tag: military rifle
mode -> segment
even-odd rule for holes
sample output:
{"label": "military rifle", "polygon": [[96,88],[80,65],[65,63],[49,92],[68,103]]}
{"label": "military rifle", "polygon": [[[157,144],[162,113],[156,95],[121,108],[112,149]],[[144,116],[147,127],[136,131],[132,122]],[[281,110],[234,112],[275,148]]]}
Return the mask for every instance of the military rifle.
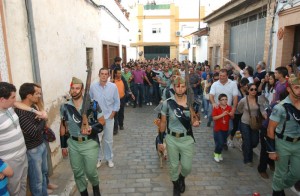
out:
{"label": "military rifle", "polygon": [[81,130],[85,129],[86,130],[90,129],[89,128],[89,123],[87,115],[87,111],[90,107],[91,102],[90,93],[89,95],[91,81],[92,69],[92,63],[88,58],[87,67],[87,71],[86,69],[87,74],[86,85],[83,100],[82,108],[81,113],[82,119]]}
{"label": "military rifle", "polygon": [[188,63],[185,62],[185,79],[187,91],[187,105],[190,111],[191,122],[192,126],[195,121],[199,121],[200,124],[200,117],[195,111],[194,106],[198,103],[195,103],[194,97],[194,93],[192,88],[190,84],[189,70]]}

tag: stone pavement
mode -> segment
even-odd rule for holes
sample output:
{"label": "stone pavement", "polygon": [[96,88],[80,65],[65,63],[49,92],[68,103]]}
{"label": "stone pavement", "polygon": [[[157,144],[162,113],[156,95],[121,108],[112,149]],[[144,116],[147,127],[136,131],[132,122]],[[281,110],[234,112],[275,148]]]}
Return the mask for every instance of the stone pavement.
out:
{"label": "stone pavement", "polygon": [[[140,108],[125,107],[125,130],[119,131],[119,134],[114,137],[114,158],[115,168],[109,168],[104,162],[98,170],[100,175],[100,189],[102,195],[124,195],[133,196],[137,195],[158,196],[172,195],[173,185],[169,178],[167,162],[164,162],[164,167],[160,168],[159,160],[155,148],[154,141],[157,134],[157,130],[153,123],[156,116],[154,110],[154,106],[144,106]],[[202,119],[203,122],[200,128],[194,128],[194,135],[196,139],[196,151],[194,156],[192,173],[186,179],[186,192],[182,195],[189,196],[193,196],[197,195],[204,196],[208,195],[223,196],[229,196],[233,195],[240,196],[251,196],[255,192],[259,192],[261,196],[271,196],[271,179],[266,180],[261,178],[256,169],[258,161],[257,154],[254,158],[254,167],[250,167],[243,164],[241,152],[236,148],[231,148],[227,151],[223,152],[224,161],[220,163],[213,162],[213,156],[214,144],[212,134],[212,129],[206,127],[206,119]],[[73,195],[78,196],[80,195],[76,189],[68,159],[64,159],[55,169],[50,181],[61,186],[52,195]],[[287,190],[285,195],[290,196],[296,195]],[[91,185],[89,184],[88,192],[92,195]],[[271,171],[267,171],[271,176]]]}

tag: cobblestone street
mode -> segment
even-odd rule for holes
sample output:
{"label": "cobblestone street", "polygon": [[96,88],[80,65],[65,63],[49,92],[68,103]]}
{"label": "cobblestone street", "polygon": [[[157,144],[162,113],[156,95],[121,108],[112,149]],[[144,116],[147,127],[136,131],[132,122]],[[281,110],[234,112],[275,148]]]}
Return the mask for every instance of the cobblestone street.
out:
{"label": "cobblestone street", "polygon": [[[100,189],[102,195],[156,195],[172,195],[173,185],[169,179],[167,162],[164,162],[164,167],[160,168],[159,160],[155,148],[154,142],[157,132],[153,122],[156,115],[154,111],[154,106],[145,106],[142,108],[125,107],[125,130],[121,131],[114,138],[114,158],[115,168],[109,168],[105,163],[99,168],[100,178]],[[200,128],[194,129],[194,133],[196,140],[196,151],[194,156],[192,173],[186,179],[186,192],[182,195],[199,195],[203,196],[208,195],[229,196],[233,195],[242,196],[250,196],[255,192],[259,192],[261,196],[266,196],[271,195],[271,180],[262,179],[259,175],[256,168],[259,159],[256,154],[254,158],[254,167],[250,167],[243,164],[242,159],[242,155],[238,148],[231,148],[223,153],[224,162],[220,163],[213,162],[213,153],[214,145],[211,128],[206,128],[206,119],[202,119],[203,122]],[[67,176],[55,173],[53,179],[54,182],[59,182],[57,178],[63,178]],[[286,194],[291,196],[294,194],[286,190]],[[71,169],[62,168],[61,170],[65,172]],[[89,193],[92,194],[91,184],[89,186]],[[78,196],[79,194],[77,190],[74,195]],[[64,161],[66,166],[70,163]],[[271,174],[270,169],[267,173]]]}
{"label": "cobblestone street", "polygon": [[[99,168],[100,178],[100,190],[103,195],[172,195],[173,191],[173,185],[168,176],[168,171],[167,162],[164,162],[164,167],[160,168],[158,156],[156,152],[154,142],[157,132],[152,120],[156,117],[153,106],[145,106],[142,108],[133,109],[132,107],[125,107],[125,131],[119,131],[118,135],[114,137],[114,158],[115,166],[113,169],[104,164]],[[265,180],[260,177],[256,169],[259,157],[255,156],[254,163],[254,167],[249,167],[243,164],[241,152],[236,148],[231,148],[223,153],[224,160],[221,164],[213,161],[213,153],[214,145],[211,128],[206,128],[206,119],[202,119],[203,122],[200,128],[194,129],[194,133],[196,140],[196,151],[194,156],[192,173],[186,179],[187,186],[186,191],[183,195],[222,195],[226,196],[233,195],[245,195],[249,196],[255,192],[259,192],[261,196],[271,195],[271,180]],[[88,193],[92,193],[91,185]],[[75,195],[80,195],[77,191]],[[267,171],[271,174],[270,170]]]}

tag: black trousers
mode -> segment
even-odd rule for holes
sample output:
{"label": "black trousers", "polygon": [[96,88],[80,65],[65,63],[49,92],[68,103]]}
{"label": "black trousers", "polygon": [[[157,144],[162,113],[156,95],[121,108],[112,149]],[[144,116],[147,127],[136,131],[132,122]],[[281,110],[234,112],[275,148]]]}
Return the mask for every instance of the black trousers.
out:
{"label": "black trousers", "polygon": [[242,115],[243,114],[234,114],[233,124],[233,128],[230,133],[230,134],[233,138],[236,132],[239,128]]}
{"label": "black trousers", "polygon": [[264,138],[267,134],[267,128],[263,127],[262,127],[260,131],[260,140],[261,144],[260,157],[258,168],[258,172],[266,172],[267,168],[268,165],[273,166],[275,165],[274,161],[269,158],[266,147],[266,142]]}
{"label": "black trousers", "polygon": [[124,120],[124,113],[125,101],[126,103],[125,95],[124,97],[120,99],[120,107],[119,111],[115,114],[114,119],[114,131],[118,131],[118,128],[123,126]]}

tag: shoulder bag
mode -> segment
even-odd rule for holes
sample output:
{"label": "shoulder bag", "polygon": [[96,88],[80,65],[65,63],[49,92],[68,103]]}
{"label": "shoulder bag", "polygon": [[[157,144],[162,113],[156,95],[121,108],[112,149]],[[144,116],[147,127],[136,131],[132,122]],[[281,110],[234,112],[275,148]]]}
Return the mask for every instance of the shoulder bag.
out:
{"label": "shoulder bag", "polygon": [[262,124],[262,116],[260,112],[261,111],[258,111],[258,115],[256,116],[252,116],[250,110],[248,98],[248,96],[246,96],[246,100],[249,114],[250,118],[250,120],[249,124],[251,129],[257,131],[255,130],[259,130],[261,128]]}

